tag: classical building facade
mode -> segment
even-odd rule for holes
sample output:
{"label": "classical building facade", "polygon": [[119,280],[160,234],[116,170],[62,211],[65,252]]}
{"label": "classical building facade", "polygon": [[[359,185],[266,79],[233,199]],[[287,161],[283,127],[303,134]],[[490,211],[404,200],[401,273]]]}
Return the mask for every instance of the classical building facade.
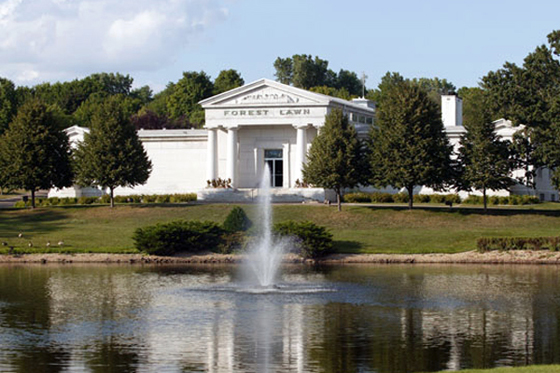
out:
{"label": "classical building facade", "polygon": [[[313,140],[324,125],[325,116],[336,107],[343,110],[361,137],[365,138],[374,122],[375,104],[367,99],[345,100],[308,91],[266,79],[262,79],[209,98],[200,102],[205,111],[206,124],[203,130],[139,130],[138,134],[153,164],[153,171],[146,184],[132,188],[116,188],[116,195],[147,194],[197,193],[201,200],[246,201],[258,196],[259,184],[266,165],[270,168],[274,198],[279,201],[323,200],[330,197],[329,192],[319,188],[301,188],[302,168]],[[455,96],[442,96],[442,119],[451,144],[456,148],[465,129],[462,125],[462,102]],[[537,190],[530,190],[519,185],[508,191],[495,191],[494,194],[536,194],[544,200],[558,200],[558,194],[550,184],[548,171],[538,172]],[[76,196],[99,195],[104,191],[76,187],[50,191],[50,196]],[[507,120],[496,121],[496,131],[503,139],[511,139],[516,129]],[[66,130],[73,146],[80,142],[88,129],[75,126]],[[434,193],[429,188],[418,187],[416,193]],[[232,188],[217,188],[210,186],[222,182]],[[385,191],[397,192],[390,188]]]}

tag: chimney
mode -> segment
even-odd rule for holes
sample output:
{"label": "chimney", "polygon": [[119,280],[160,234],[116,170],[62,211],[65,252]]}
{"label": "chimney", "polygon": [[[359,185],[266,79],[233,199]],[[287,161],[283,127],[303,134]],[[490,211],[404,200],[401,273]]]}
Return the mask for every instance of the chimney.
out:
{"label": "chimney", "polygon": [[462,126],[462,99],[455,95],[441,95],[441,106],[442,120],[445,128],[446,127]]}

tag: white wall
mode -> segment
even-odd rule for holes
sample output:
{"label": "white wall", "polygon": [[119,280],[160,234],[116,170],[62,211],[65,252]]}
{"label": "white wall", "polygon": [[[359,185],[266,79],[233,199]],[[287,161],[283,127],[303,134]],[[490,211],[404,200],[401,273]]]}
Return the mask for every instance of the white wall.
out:
{"label": "white wall", "polygon": [[148,156],[152,163],[152,172],[146,184],[138,186],[134,188],[116,188],[115,195],[149,194],[164,194],[187,193],[197,192],[200,189],[206,187],[206,159],[207,155],[206,150],[207,142],[205,137],[204,139],[175,141],[172,139],[163,139],[159,141],[144,141],[143,144]]}

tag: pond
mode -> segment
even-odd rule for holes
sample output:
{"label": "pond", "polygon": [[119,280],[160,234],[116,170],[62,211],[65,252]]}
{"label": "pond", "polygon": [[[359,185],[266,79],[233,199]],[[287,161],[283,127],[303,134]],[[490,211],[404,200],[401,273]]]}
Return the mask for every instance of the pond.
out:
{"label": "pond", "polygon": [[240,277],[237,266],[48,265],[0,265],[0,372],[208,372],[414,372],[552,363],[560,363],[560,303],[559,268],[554,266],[354,265],[321,267],[289,266],[284,269],[279,291],[248,291],[236,285]]}

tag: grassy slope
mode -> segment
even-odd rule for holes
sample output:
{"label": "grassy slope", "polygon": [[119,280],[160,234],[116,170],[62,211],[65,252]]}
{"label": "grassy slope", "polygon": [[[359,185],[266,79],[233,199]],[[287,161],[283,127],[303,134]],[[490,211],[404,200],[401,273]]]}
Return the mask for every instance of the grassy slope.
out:
{"label": "grassy slope", "polygon": [[[342,252],[387,253],[440,252],[456,252],[474,249],[476,238],[483,236],[547,236],[560,235],[560,205],[539,205],[539,211],[532,208],[511,208],[491,209],[487,216],[478,209],[468,208],[458,209],[423,207],[410,211],[402,207],[387,205],[381,207],[345,206],[340,214],[335,208],[321,205],[274,205],[275,220],[310,220],[330,228],[333,233],[337,249]],[[39,208],[35,210],[0,210],[0,240],[25,249],[30,239],[36,248],[44,248],[47,240],[54,244],[62,239],[65,243],[65,250],[106,251],[124,251],[133,248],[132,233],[138,227],[178,219],[196,219],[222,222],[233,205],[219,204],[202,205],[167,205],[119,206],[112,210],[106,206],[84,206]],[[256,206],[244,205],[249,217],[256,220]],[[25,239],[17,239],[18,232],[24,232]],[[6,252],[6,247],[0,247],[0,252]]]}
{"label": "grassy slope", "polygon": [[486,369],[478,370],[474,369],[464,370],[459,371],[458,373],[560,373],[560,365],[545,365],[541,366],[534,366],[511,368],[504,368]]}

